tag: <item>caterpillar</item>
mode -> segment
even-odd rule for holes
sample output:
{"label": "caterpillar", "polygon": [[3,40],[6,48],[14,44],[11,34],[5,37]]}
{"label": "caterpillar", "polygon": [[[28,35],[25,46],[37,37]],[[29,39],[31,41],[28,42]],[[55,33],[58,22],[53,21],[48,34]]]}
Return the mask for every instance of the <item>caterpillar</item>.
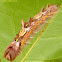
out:
{"label": "caterpillar", "polygon": [[49,5],[48,3],[46,9],[44,9],[44,6],[41,11],[32,18],[29,18],[28,22],[24,23],[24,20],[22,20],[22,27],[18,34],[16,36],[13,41],[7,48],[4,53],[4,57],[8,60],[12,61],[22,52],[23,46],[25,43],[28,43],[26,42],[29,37],[30,37],[31,33],[35,31],[36,29],[36,27],[37,29],[39,25],[45,23],[47,21],[44,21],[52,15],[55,14],[58,9],[58,6],[54,4],[54,5],[49,6]]}

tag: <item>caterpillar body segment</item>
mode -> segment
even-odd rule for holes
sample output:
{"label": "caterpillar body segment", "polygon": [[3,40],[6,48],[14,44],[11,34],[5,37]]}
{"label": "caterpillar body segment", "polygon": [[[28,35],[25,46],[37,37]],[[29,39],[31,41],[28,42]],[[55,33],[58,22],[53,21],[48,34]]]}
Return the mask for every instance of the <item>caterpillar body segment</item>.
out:
{"label": "caterpillar body segment", "polygon": [[55,5],[49,6],[49,3],[46,8],[45,10],[44,7],[42,8],[41,12],[34,16],[33,19],[38,19],[43,16],[44,18],[43,17],[44,20],[50,16],[52,15],[50,14],[54,14],[58,9],[57,5],[53,4]]}
{"label": "caterpillar body segment", "polygon": [[16,36],[13,41],[8,47],[5,51],[4,53],[4,57],[9,60],[12,61],[20,54],[23,48],[25,43],[27,43],[28,38],[30,38],[31,33],[33,33],[36,29],[37,28],[41,25],[40,24],[46,23],[45,19],[46,20],[48,18],[58,10],[58,9],[57,5],[53,4],[55,5],[49,6],[49,3],[46,8],[45,10],[44,7],[42,8],[41,12],[40,12],[32,18],[29,18],[28,22],[24,23],[24,20],[22,20],[22,27],[18,34]]}

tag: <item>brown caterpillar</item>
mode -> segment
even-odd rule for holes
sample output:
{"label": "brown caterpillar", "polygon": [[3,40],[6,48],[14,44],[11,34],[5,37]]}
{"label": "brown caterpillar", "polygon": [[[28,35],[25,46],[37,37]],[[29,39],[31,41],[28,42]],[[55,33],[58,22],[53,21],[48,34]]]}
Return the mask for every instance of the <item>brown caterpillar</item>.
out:
{"label": "brown caterpillar", "polygon": [[53,4],[55,5],[49,6],[49,3],[46,8],[45,10],[44,7],[42,8],[41,12],[36,15],[32,18],[29,18],[28,22],[24,23],[24,20],[22,20],[22,27],[18,34],[16,36],[12,43],[11,43],[5,51],[4,56],[5,58],[11,61],[13,61],[16,57],[17,56],[20,54],[22,49],[23,49],[23,45],[26,43],[28,42],[26,42],[28,38],[29,38],[31,33],[37,29],[35,28],[39,28],[38,27],[41,23],[45,23],[45,19],[48,18],[58,10],[58,9],[57,5]]}

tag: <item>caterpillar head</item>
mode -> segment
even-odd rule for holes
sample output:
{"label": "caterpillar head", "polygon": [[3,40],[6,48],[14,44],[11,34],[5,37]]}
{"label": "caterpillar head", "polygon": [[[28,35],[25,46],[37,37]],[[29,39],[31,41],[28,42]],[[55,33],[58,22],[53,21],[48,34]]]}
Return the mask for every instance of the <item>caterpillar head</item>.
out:
{"label": "caterpillar head", "polygon": [[9,60],[12,61],[16,58],[17,54],[18,56],[21,51],[19,47],[19,43],[18,43],[14,41],[15,42],[12,42],[6,50],[4,54],[4,57]]}

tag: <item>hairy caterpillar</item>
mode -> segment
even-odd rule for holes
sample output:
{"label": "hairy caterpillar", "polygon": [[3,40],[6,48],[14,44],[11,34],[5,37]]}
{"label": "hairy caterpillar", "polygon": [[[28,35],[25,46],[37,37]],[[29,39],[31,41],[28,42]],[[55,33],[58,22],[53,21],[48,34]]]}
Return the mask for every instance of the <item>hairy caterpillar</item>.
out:
{"label": "hairy caterpillar", "polygon": [[44,7],[42,8],[41,12],[36,15],[32,18],[29,18],[28,22],[24,23],[24,20],[22,20],[22,27],[18,34],[16,36],[13,41],[8,47],[5,51],[4,56],[5,58],[11,61],[13,61],[16,57],[17,56],[20,54],[22,49],[23,49],[23,45],[28,42],[26,42],[27,40],[30,36],[32,32],[36,30],[37,27],[38,29],[38,27],[41,23],[45,23],[45,19],[48,18],[58,10],[58,9],[57,5],[53,4],[55,5],[49,6],[49,3],[46,8],[45,10]]}

